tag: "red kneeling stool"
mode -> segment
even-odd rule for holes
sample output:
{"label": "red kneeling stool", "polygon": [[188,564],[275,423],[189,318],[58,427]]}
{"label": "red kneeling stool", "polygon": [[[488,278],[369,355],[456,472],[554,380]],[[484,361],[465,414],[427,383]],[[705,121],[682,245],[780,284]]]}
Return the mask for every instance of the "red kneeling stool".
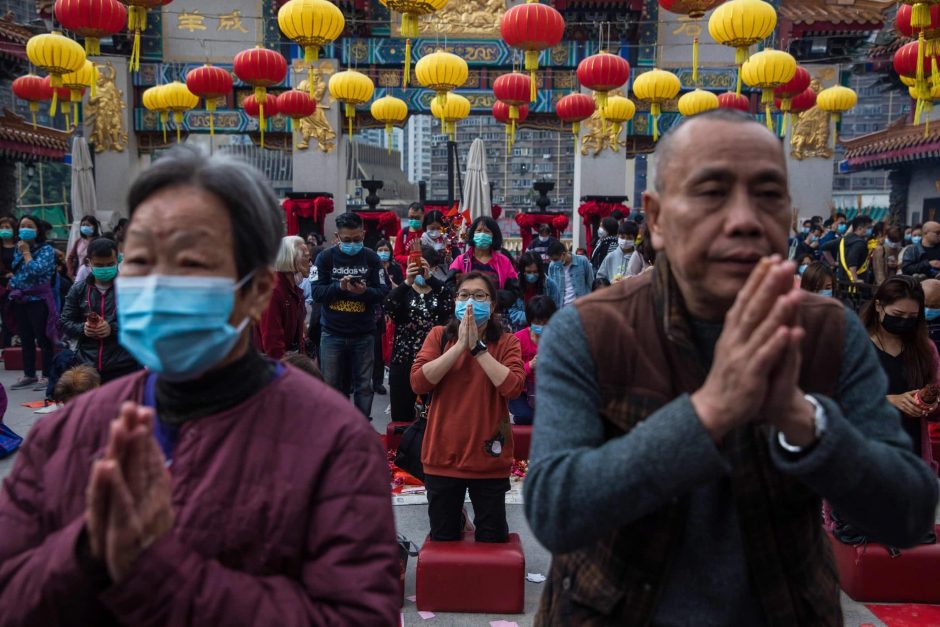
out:
{"label": "red kneeling stool", "polygon": [[511,532],[507,543],[476,543],[473,532],[466,532],[461,542],[443,542],[426,540],[418,556],[416,575],[417,607],[419,611],[458,612],[504,614],[521,614],[524,610],[525,559],[519,535]]}
{"label": "red kneeling stool", "polygon": [[[931,604],[940,603],[940,588],[937,584],[937,574],[940,570],[940,544],[924,545],[902,550],[900,556],[892,558],[883,545],[871,543],[866,546],[853,546],[844,544],[829,533],[835,559],[839,573],[841,587],[854,601],[863,602],[912,603]],[[940,535],[940,524],[935,529]]]}
{"label": "red kneeling stool", "polygon": [[[21,347],[11,347],[2,350],[4,366],[4,370],[11,371],[16,370],[23,371],[23,356]],[[37,371],[41,371],[42,367],[42,357],[41,352],[37,347],[36,352],[36,367]]]}
{"label": "red kneeling stool", "polygon": [[529,460],[530,448],[533,427],[530,425],[512,425],[512,431],[514,451],[514,458],[518,460]]}
{"label": "red kneeling stool", "polygon": [[403,432],[412,422],[391,422],[387,425],[386,434],[386,450],[390,451],[398,449]]}

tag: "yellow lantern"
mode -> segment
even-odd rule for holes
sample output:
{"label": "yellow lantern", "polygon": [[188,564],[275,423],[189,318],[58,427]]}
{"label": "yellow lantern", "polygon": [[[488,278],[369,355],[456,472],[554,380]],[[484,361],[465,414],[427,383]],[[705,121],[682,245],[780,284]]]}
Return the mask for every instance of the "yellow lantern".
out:
{"label": "yellow lantern", "polygon": [[469,73],[466,61],[457,55],[440,50],[420,58],[416,65],[415,70],[416,78],[423,87],[435,91],[439,109],[443,111],[448,97],[448,93],[461,86],[466,82]]}
{"label": "yellow lantern", "polygon": [[158,92],[158,100],[166,110],[173,113],[173,119],[176,127],[177,143],[181,142],[181,128],[183,121],[185,111],[191,110],[197,106],[199,102],[199,98],[190,91],[184,83],[175,81],[163,86],[160,92]]}
{"label": "yellow lantern", "polygon": [[142,93],[142,103],[145,108],[158,114],[161,128],[163,135],[163,140],[166,144],[166,127],[169,109],[165,108],[163,99],[161,96],[161,90],[165,87],[161,85],[149,88]]}
{"label": "yellow lantern", "polygon": [[63,75],[63,86],[69,89],[71,93],[70,98],[71,102],[81,102],[82,90],[86,88],[90,89],[93,98],[96,94],[97,69],[94,63],[86,60],[85,64],[80,70]]}
{"label": "yellow lantern", "polygon": [[762,0],[730,0],[716,8],[710,17],[708,25],[709,34],[717,43],[736,48],[736,63],[738,67],[737,94],[741,92],[741,67],[747,58],[749,47],[772,34],[777,24],[777,13],[772,5]]}
{"label": "yellow lantern", "polygon": [[604,112],[605,119],[613,125],[615,136],[619,137],[622,125],[630,120],[634,117],[636,110],[635,104],[627,98],[622,96],[608,96]]}
{"label": "yellow lantern", "polygon": [[308,83],[310,87],[310,96],[314,97],[313,63],[319,59],[319,48],[336,40],[342,33],[345,27],[345,19],[341,9],[326,0],[289,0],[278,11],[278,25],[285,36],[304,48],[305,60],[308,65]]}
{"label": "yellow lantern", "polygon": [[63,87],[63,75],[81,70],[85,64],[86,58],[83,46],[57,32],[32,36],[27,42],[26,51],[29,60],[33,65],[49,74],[51,85],[54,89],[50,108],[50,115],[54,116],[56,110],[58,95],[54,88]]}
{"label": "yellow lantern", "polygon": [[[857,103],[857,94],[852,89],[842,86],[834,86],[822,90],[817,94],[816,105],[822,110],[829,112],[833,121],[838,125],[842,113],[854,107]],[[833,136],[833,147],[836,140],[834,131]]]}
{"label": "yellow lantern", "polygon": [[926,118],[925,129],[925,138],[929,133],[929,116],[933,106],[934,102],[940,100],[940,83],[935,83],[927,81],[922,85],[909,85],[908,90],[910,97],[916,101],[914,124],[919,124],[922,118]]}
{"label": "yellow lantern", "polygon": [[696,89],[681,96],[678,101],[678,109],[682,116],[689,117],[715,109],[719,108],[719,101],[717,96],[711,92],[700,89]]}
{"label": "yellow lantern", "polygon": [[641,74],[634,79],[633,89],[635,96],[640,100],[650,103],[650,115],[653,127],[653,141],[658,141],[658,119],[661,113],[661,107],[662,103],[675,98],[681,89],[681,83],[676,75],[667,71],[654,69]]}
{"label": "yellow lantern", "polygon": [[389,155],[391,152],[393,125],[404,123],[408,115],[408,108],[406,102],[400,99],[392,96],[385,96],[374,101],[371,106],[370,110],[374,119],[380,122],[384,123],[386,133]]}
{"label": "yellow lantern", "polygon": [[334,99],[345,104],[345,113],[348,123],[348,140],[352,142],[353,128],[353,121],[356,115],[355,107],[368,101],[372,98],[374,91],[373,81],[365,75],[355,70],[345,70],[334,74],[330,79],[328,84],[329,92]]}
{"label": "yellow lantern", "polygon": [[431,114],[440,119],[442,124],[442,131],[450,136],[451,141],[455,141],[456,127],[456,123],[464,119],[469,116],[471,108],[470,101],[460,94],[454,93],[450,95],[442,106],[437,99],[431,102]]}
{"label": "yellow lantern", "polygon": [[770,49],[766,49],[753,55],[744,63],[739,72],[739,76],[749,87],[762,89],[761,103],[765,109],[766,124],[769,130],[774,130],[770,111],[774,101],[774,89],[789,82],[797,72],[797,63],[794,57],[786,52]]}
{"label": "yellow lantern", "polygon": [[403,88],[407,88],[410,81],[411,55],[411,39],[419,37],[419,16],[427,15],[441,9],[447,4],[448,0],[380,0],[378,1],[389,9],[402,14],[400,29],[401,35],[406,38],[406,43],[404,55]]}

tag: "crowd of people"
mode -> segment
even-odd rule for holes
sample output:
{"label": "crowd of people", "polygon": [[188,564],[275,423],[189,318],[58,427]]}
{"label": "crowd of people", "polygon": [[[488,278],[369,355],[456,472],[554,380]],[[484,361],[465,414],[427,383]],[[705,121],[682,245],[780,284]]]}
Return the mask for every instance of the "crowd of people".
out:
{"label": "crowd of people", "polygon": [[[870,540],[904,548],[929,541],[938,497],[929,423],[940,416],[940,279],[940,224],[874,226],[868,216],[807,219],[798,231],[791,212],[786,167],[778,139],[750,116],[721,109],[686,121],[659,139],[655,187],[644,194],[643,213],[607,216],[598,226],[591,251],[571,250],[547,224],[518,256],[507,251],[498,222],[480,216],[456,239],[446,217],[415,202],[396,241],[368,237],[362,219],[352,211],[335,216],[335,242],[284,235],[282,212],[264,176],[236,160],[183,147],[167,152],[134,182],[127,197],[131,220],[109,235],[92,219],[83,219],[76,244],[60,260],[46,239],[48,225],[34,217],[0,221],[3,273],[11,315],[4,314],[4,341],[19,337],[25,369],[17,388],[51,388],[66,404],[34,426],[0,495],[0,602],[14,624],[238,624],[398,624],[402,590],[386,454],[370,424],[375,394],[389,393],[391,419],[422,429],[419,465],[427,496],[431,540],[456,541],[472,529],[477,543],[503,543],[510,532],[504,502],[514,461],[513,424],[535,427],[524,493],[528,524],[554,558],[537,624],[842,624],[838,588],[820,518],[825,498],[832,525],[852,526]],[[74,282],[57,305],[55,290]],[[473,520],[463,505],[469,491]]]}

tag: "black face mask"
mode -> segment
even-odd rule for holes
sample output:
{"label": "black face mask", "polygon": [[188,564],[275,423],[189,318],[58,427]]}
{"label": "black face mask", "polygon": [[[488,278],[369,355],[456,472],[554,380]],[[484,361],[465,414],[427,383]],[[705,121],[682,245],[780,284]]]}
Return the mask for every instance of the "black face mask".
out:
{"label": "black face mask", "polygon": [[886,331],[892,334],[902,336],[912,333],[916,328],[918,320],[915,318],[904,318],[888,314],[885,314],[881,322],[881,324]]}

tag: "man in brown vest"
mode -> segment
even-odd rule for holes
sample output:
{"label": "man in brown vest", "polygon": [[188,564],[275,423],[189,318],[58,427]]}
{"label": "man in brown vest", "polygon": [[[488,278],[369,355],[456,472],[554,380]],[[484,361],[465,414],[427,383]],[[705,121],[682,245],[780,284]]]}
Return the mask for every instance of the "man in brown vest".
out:
{"label": "man in brown vest", "polygon": [[657,259],[654,270],[583,298],[554,316],[540,344],[537,407],[525,501],[528,520],[537,537],[555,555],[536,625],[842,625],[837,573],[821,523],[821,498],[873,540],[901,547],[915,545],[932,526],[937,502],[937,479],[911,451],[897,412],[886,401],[887,382],[858,318],[834,300],[800,292],[794,284],[795,266],[784,260],[791,209],[784,155],[778,138],[750,116],[723,109],[691,118],[659,140],[655,190],[643,197]]}

